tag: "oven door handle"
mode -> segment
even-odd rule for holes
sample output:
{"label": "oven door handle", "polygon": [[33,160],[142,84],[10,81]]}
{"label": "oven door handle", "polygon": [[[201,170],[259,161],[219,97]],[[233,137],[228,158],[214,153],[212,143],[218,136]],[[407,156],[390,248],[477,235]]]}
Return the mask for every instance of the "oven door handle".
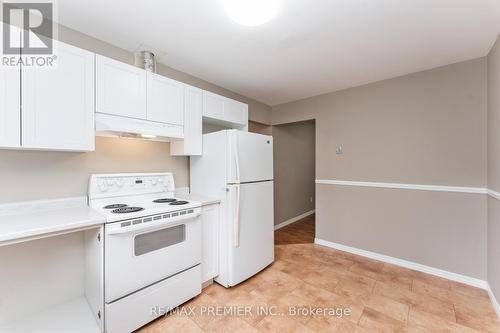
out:
{"label": "oven door handle", "polygon": [[150,222],[133,225],[126,227],[120,227],[111,229],[106,231],[106,235],[119,235],[138,232],[153,230],[180,225],[195,219],[201,215],[199,211],[198,213],[190,214],[189,216],[185,216],[173,218],[169,218],[168,220],[159,222]]}

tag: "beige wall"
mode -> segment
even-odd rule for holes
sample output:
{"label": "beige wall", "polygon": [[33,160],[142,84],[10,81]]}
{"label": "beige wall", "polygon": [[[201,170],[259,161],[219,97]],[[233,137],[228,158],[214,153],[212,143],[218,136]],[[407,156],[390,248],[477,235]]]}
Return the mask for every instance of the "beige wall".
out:
{"label": "beige wall", "polygon": [[314,209],[315,189],[315,125],[314,121],[307,121],[275,126],[273,126],[274,160],[274,205],[275,225],[286,221]]}
{"label": "beige wall", "polygon": [[265,124],[253,121],[249,121],[248,126],[248,131],[251,132],[266,135],[272,135],[272,126],[270,125]]}
{"label": "beige wall", "polygon": [[[359,87],[278,106],[273,109],[273,124],[317,118],[317,178],[367,181],[485,187],[486,180],[486,59],[483,58]],[[335,148],[341,144],[344,149],[344,155],[335,155]]]}
{"label": "beige wall", "polygon": [[[392,79],[273,107],[273,125],[316,118],[316,179],[326,179],[481,187],[486,186],[486,126],[487,92],[486,59],[482,58]],[[317,237],[325,240],[397,257],[403,257],[424,264],[480,278],[486,278],[484,259],[486,255],[486,221],[484,196],[443,192],[435,203],[436,193],[422,192],[378,189],[364,190],[354,188],[349,190],[333,185],[316,185]],[[460,246],[471,254],[460,260],[449,260],[456,255],[456,243],[460,233],[476,235],[470,238],[464,237]],[[335,146],[343,145],[344,155],[335,155]],[[394,202],[399,192],[405,193],[400,200]],[[335,209],[340,201],[347,209]],[[417,232],[414,236],[408,236],[408,229]],[[413,242],[400,242],[411,237],[415,237]],[[360,197],[352,195],[352,191],[359,191]],[[386,209],[382,212],[373,202]],[[420,255],[433,252],[434,256]],[[438,232],[439,240],[432,235]]]}
{"label": "beige wall", "polygon": [[487,243],[486,226],[486,196],[478,194],[467,194],[395,189],[381,189],[364,187],[336,186],[318,184],[316,189],[317,193],[317,220],[322,222],[317,224],[317,237],[338,243],[403,259],[482,279],[486,278],[486,249]]}
{"label": "beige wall", "polygon": [[[500,36],[488,57],[488,187],[493,190],[500,192]],[[493,198],[489,198],[488,203],[488,280],[497,300],[500,300],[500,200]]]}
{"label": "beige wall", "polygon": [[[188,157],[171,157],[169,151],[170,147],[168,143],[149,142],[145,141],[102,138],[97,138],[96,151],[92,153],[39,152],[25,151],[12,151],[0,150],[0,180],[2,187],[0,194],[0,203],[27,200],[46,199],[73,196],[86,195],[88,178],[91,173],[98,172],[145,172],[168,171],[174,172],[176,185],[180,187],[189,186],[189,168]],[[270,107],[266,105],[237,94],[200,79],[159,64],[158,73],[181,81],[249,104],[249,118],[264,123],[270,123],[271,119]],[[126,63],[134,63],[134,58],[132,53],[60,25],[58,35],[59,40]]]}
{"label": "beige wall", "polygon": [[174,179],[177,187],[188,186],[189,179],[188,170],[188,157],[171,157],[169,150],[170,144],[133,139],[125,139],[97,137],[96,142],[96,151],[87,153],[50,152],[36,151],[38,152],[7,150],[0,150],[0,182],[3,188],[0,192],[0,203],[30,200],[37,200],[78,196],[86,196],[90,173],[136,172],[161,172],[170,171],[174,173]]}

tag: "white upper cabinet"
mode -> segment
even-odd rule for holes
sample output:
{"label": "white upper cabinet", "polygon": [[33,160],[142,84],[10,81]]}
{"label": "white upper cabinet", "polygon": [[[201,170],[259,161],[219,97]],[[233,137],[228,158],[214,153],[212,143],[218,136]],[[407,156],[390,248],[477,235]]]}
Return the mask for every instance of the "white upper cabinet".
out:
{"label": "white upper cabinet", "polygon": [[216,119],[224,119],[224,103],[225,99],[224,97],[207,91],[203,91],[203,104],[204,102],[203,116]]}
{"label": "white upper cabinet", "polygon": [[[14,67],[0,66],[0,148],[17,148],[21,146],[20,127],[21,116],[20,111],[20,96],[21,92],[20,81],[20,68],[17,66]],[[3,33],[4,24],[0,23],[0,34]],[[12,34],[10,38],[14,38]]]}
{"label": "white upper cabinet", "polygon": [[57,62],[54,68],[31,68],[23,67],[22,72],[22,148],[35,149],[85,151],[94,150],[95,133],[94,128],[94,53],[62,43],[53,41],[57,56]]}
{"label": "white upper cabinet", "polygon": [[203,102],[203,90],[191,86],[185,85],[184,96],[184,140],[180,141],[175,141],[171,143],[171,155],[178,156],[183,156],[202,155],[202,124]]}
{"label": "white upper cabinet", "polygon": [[98,55],[96,55],[96,112],[122,116],[141,119],[146,119],[146,84],[147,78],[146,71],[137,67]]}
{"label": "white upper cabinet", "polygon": [[246,125],[248,117],[248,105],[231,99],[226,99],[224,107],[224,116],[226,120],[230,122],[239,124]]}
{"label": "white upper cabinet", "polygon": [[21,146],[20,129],[20,69],[17,67],[12,68],[0,67],[0,147],[7,148],[17,148]]}
{"label": "white upper cabinet", "polygon": [[248,105],[210,92],[204,91],[203,94],[203,101],[204,105],[203,112],[203,117],[212,122],[219,123],[241,129],[247,128],[248,118]]}
{"label": "white upper cabinet", "polygon": [[180,125],[184,125],[184,93],[185,85],[182,83],[159,75],[151,72],[147,72],[147,120],[165,123]]}

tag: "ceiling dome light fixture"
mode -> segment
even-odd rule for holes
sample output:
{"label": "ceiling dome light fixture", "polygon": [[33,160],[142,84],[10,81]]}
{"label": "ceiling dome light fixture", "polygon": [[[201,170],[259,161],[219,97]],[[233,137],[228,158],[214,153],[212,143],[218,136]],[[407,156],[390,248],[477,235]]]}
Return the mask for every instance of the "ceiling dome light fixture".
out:
{"label": "ceiling dome light fixture", "polygon": [[280,0],[223,0],[223,4],[226,12],[230,18],[241,25],[250,26],[256,26],[261,25],[271,20],[277,13],[280,6]]}

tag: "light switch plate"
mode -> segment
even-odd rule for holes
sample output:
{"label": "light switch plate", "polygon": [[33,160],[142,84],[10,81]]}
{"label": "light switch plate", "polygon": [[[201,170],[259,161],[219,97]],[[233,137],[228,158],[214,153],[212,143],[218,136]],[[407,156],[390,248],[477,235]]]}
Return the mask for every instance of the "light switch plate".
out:
{"label": "light switch plate", "polygon": [[341,146],[337,146],[336,149],[336,154],[339,155],[343,154],[343,147]]}

